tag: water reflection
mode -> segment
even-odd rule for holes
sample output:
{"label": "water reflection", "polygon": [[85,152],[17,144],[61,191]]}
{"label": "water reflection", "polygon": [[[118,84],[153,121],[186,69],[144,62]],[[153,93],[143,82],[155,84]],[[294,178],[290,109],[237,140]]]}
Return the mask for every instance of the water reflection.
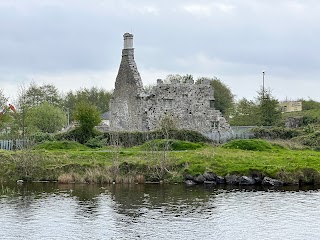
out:
{"label": "water reflection", "polygon": [[122,214],[133,217],[138,217],[148,212],[148,209],[156,210],[160,213],[170,212],[176,214],[176,216],[186,215],[195,212],[200,213],[210,207],[209,206],[205,207],[209,200],[209,199],[213,197],[212,193],[208,191],[204,191],[205,189],[201,187],[195,187],[189,188],[183,185],[114,185],[107,188],[108,192],[112,195],[112,199],[117,203],[117,209],[120,214]]}
{"label": "water reflection", "polygon": [[207,189],[200,186],[196,186],[191,188],[183,185],[146,185],[142,184],[122,185],[104,185],[106,186],[96,185],[66,184],[46,183],[30,183],[21,185],[8,185],[5,187],[9,188],[15,198],[17,207],[25,210],[29,209],[33,202],[39,199],[43,199],[54,196],[68,197],[74,199],[79,206],[79,210],[85,215],[91,214],[95,214],[96,210],[99,206],[99,196],[104,195],[108,195],[115,202],[118,213],[133,217],[137,217],[142,215],[150,208],[157,209],[161,212],[169,211],[172,212],[177,212],[177,216],[183,214],[205,211],[204,205],[215,196],[212,193],[212,189]]}
{"label": "water reflection", "polygon": [[295,186],[272,189],[268,188],[238,187],[223,187],[201,186],[187,187],[183,185],[85,185],[73,184],[63,185],[55,183],[31,183],[19,185],[15,184],[7,185],[0,185],[0,239],[150,239],[194,239],[198,238],[207,239],[211,238],[228,239],[232,236],[236,239],[319,239],[320,235],[317,224],[320,220],[320,195],[318,189],[311,187],[299,188]]}
{"label": "water reflection", "polygon": [[91,217],[97,214],[97,209],[99,204],[97,198],[100,194],[102,192],[99,186],[95,185],[78,185],[72,184],[68,185],[53,183],[27,183],[29,184],[14,185],[16,184],[6,185],[4,188],[2,184],[2,190],[4,191],[0,192],[0,198],[6,198],[1,201],[8,201],[15,210],[17,215],[24,219],[28,219],[29,217],[34,215],[34,207],[39,208],[39,203],[44,203],[53,199],[57,201],[61,201],[63,199],[71,199],[77,205],[76,208],[77,210],[76,215],[86,217]]}
{"label": "water reflection", "polygon": [[245,186],[241,187],[231,186],[195,186],[189,187],[182,184],[174,185],[133,184],[96,185],[88,184],[64,184],[41,182],[40,183],[16,184],[12,184],[0,185],[0,198],[12,199],[12,203],[16,204],[17,208],[30,209],[34,201],[51,197],[61,197],[72,198],[79,206],[85,214],[94,214],[99,206],[99,197],[104,196],[110,197],[115,203],[119,213],[129,216],[135,217],[144,214],[145,208],[159,209],[160,212],[167,210],[171,212],[179,212],[179,214],[184,213],[184,207],[188,207],[185,213],[206,211],[206,206],[209,209],[215,206],[208,206],[207,203],[214,200],[215,196],[222,193],[245,191],[249,192],[264,191],[268,192],[273,191],[293,192],[319,190],[314,186],[289,186],[274,188],[265,188],[257,186]]}

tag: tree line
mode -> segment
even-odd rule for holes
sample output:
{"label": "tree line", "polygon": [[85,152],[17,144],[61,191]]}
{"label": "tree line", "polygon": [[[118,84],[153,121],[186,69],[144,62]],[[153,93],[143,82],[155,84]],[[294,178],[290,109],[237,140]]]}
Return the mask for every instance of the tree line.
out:
{"label": "tree line", "polygon": [[[61,130],[74,120],[79,122],[84,131],[88,128],[90,124],[98,125],[100,122],[100,114],[109,110],[109,101],[113,92],[94,87],[90,88],[84,88],[62,94],[53,84],[47,84],[39,85],[35,83],[31,83],[28,87],[20,86],[17,94],[17,98],[10,102],[16,107],[16,112],[10,112],[8,111],[0,116],[0,132],[2,138],[24,138],[38,132],[47,133],[55,133]],[[8,104],[8,99],[0,88],[0,108],[5,109]]]}
{"label": "tree line", "polygon": [[[109,103],[112,96],[112,91],[108,91],[100,88],[93,87],[70,91],[63,95],[53,84],[47,84],[39,85],[35,83],[31,83],[28,87],[21,86],[18,91],[17,98],[12,102],[17,110],[15,113],[7,111],[5,114],[0,114],[0,138],[22,138],[37,133],[56,133],[71,123],[75,121],[79,123],[78,136],[84,136],[82,142],[94,135],[92,128],[101,122],[100,114],[109,111]],[[236,101],[234,95],[229,87],[218,78],[199,77],[195,82],[209,80],[214,90],[215,108],[221,111],[225,118],[229,121],[230,125],[241,126],[275,126],[279,124],[282,116],[278,106],[279,102],[272,94],[270,90],[263,89],[257,90],[257,95],[254,100],[249,100],[245,98]],[[178,80],[182,82],[193,79],[193,75],[168,75],[165,81]],[[320,103],[312,100],[302,100],[304,110],[320,108]],[[0,106],[4,110],[8,105],[8,99],[0,88]]]}

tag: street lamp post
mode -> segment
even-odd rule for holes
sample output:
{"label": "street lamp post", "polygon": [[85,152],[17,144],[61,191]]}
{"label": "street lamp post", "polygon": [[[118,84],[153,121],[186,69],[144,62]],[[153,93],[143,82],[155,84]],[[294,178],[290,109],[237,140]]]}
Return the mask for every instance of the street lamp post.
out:
{"label": "street lamp post", "polygon": [[265,89],[264,85],[265,71],[264,70],[262,71],[263,79],[262,92],[263,90],[262,94],[264,100],[264,98]]}
{"label": "street lamp post", "polygon": [[68,128],[70,124],[70,109],[71,108],[67,107],[65,108],[66,112],[67,121],[66,128]]}

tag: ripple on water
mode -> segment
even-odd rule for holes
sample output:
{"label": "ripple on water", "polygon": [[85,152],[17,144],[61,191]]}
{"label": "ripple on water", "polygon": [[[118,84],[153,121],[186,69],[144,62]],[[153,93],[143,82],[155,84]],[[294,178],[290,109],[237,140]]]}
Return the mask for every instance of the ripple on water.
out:
{"label": "ripple on water", "polygon": [[0,239],[122,239],[254,239],[320,239],[320,232],[318,226],[320,222],[320,194],[318,190],[302,191],[253,191],[195,188],[191,189],[180,186],[158,186],[132,187],[110,187],[91,189],[84,186],[80,189],[56,189],[50,192],[42,191],[39,194],[36,190],[21,194],[0,197]]}

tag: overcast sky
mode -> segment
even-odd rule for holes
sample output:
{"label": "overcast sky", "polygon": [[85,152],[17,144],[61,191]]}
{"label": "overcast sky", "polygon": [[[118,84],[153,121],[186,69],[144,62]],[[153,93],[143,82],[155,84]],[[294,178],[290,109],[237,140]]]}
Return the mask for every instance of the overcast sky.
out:
{"label": "overcast sky", "polygon": [[19,87],[23,85],[28,86],[31,82],[52,84],[64,92],[92,86],[100,87],[110,90],[114,88],[114,84],[121,58],[121,52],[123,45],[123,33],[129,32],[134,34],[135,59],[144,85],[154,84],[158,78],[164,78],[169,74],[190,74],[196,77],[217,77],[227,84],[238,99],[244,97],[252,100],[256,95],[256,91],[262,86],[262,70],[266,71],[265,84],[279,100],[303,98],[320,101],[320,26],[320,1],[313,0],[166,0],[10,0],[0,0],[0,87],[8,97],[13,100]]}

